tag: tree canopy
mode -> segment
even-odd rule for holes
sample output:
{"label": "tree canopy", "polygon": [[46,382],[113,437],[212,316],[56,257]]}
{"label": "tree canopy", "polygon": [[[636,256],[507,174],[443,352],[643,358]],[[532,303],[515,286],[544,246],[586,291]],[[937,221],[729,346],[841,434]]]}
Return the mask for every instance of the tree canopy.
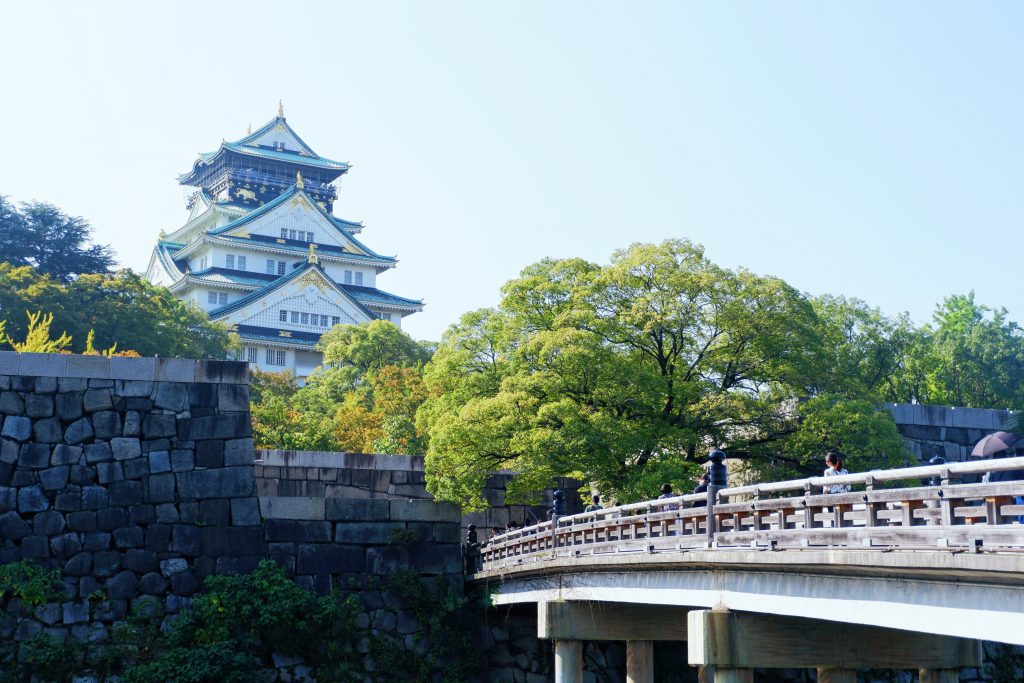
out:
{"label": "tree canopy", "polygon": [[0,263],[0,320],[7,320],[6,333],[13,338],[25,337],[28,324],[26,313],[41,311],[53,315],[52,328],[57,335],[65,331],[72,339],[70,349],[77,352],[85,350],[90,331],[94,331],[93,344],[98,348],[131,349],[144,356],[203,358],[224,358],[236,343],[225,325],[211,322],[202,310],[179,301],[168,289],[152,285],[128,269],[112,274],[85,274],[64,284],[30,267]]}
{"label": "tree canopy", "polygon": [[[509,467],[520,473],[511,486],[513,496],[544,488],[557,476],[578,476],[621,501],[651,497],[664,480],[686,485],[711,447],[723,447],[754,470],[808,471],[825,446],[843,447],[865,464],[899,463],[907,456],[890,417],[866,399],[885,370],[871,367],[896,331],[874,320],[868,308],[846,301],[817,302],[834,315],[818,316],[814,302],[777,278],[722,268],[708,261],[699,245],[676,239],[657,245],[638,244],[616,252],[606,267],[576,259],[540,261],[504,287],[500,308],[469,313],[447,332],[424,374],[431,393],[418,413],[421,429],[428,433],[428,485],[435,496],[477,508],[487,473]],[[858,372],[856,379],[838,379],[835,364],[839,359]],[[845,337],[845,345],[825,345]],[[872,425],[866,442],[862,427]]]}
{"label": "tree canopy", "polygon": [[88,273],[107,273],[113,268],[115,261],[109,246],[90,244],[92,228],[85,219],[68,215],[53,205],[42,202],[23,203],[18,209],[0,194],[0,259],[15,266],[28,265],[60,282],[68,282],[80,275]]}

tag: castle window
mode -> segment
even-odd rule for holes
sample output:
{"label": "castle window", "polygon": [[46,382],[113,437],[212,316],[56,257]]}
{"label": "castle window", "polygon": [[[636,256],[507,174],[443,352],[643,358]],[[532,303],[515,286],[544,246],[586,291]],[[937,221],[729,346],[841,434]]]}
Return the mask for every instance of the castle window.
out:
{"label": "castle window", "polygon": [[287,239],[288,237],[288,229],[284,228],[281,228],[280,233],[282,239]]}
{"label": "castle window", "polygon": [[277,274],[280,275],[284,275],[285,273],[285,262],[280,260],[277,264]]}
{"label": "castle window", "polygon": [[246,270],[246,256],[238,256],[237,262],[238,266],[238,270]]}
{"label": "castle window", "polygon": [[309,314],[304,312],[302,313],[301,314],[301,324],[304,325],[308,325],[309,323]]}
{"label": "castle window", "polygon": [[225,258],[226,267],[230,269],[234,269],[235,265],[235,256],[231,254],[227,254]]}
{"label": "castle window", "polygon": [[344,270],[344,284],[352,284],[352,271],[348,270]]}
{"label": "castle window", "polygon": [[276,269],[276,265],[274,260],[268,259],[266,262],[266,274],[274,274]]}
{"label": "castle window", "polygon": [[324,315],[320,315],[320,326],[323,327],[327,327],[328,325],[328,316]]}
{"label": "castle window", "polygon": [[246,347],[246,360],[251,364],[256,364],[258,361],[258,349],[255,347]]}
{"label": "castle window", "polygon": [[279,322],[287,322],[288,318],[288,312],[285,310],[280,310],[279,313]]}
{"label": "castle window", "polygon": [[227,300],[228,298],[226,293],[219,293],[218,296],[218,304],[222,306],[227,304]]}
{"label": "castle window", "polygon": [[296,240],[297,238],[297,234],[296,230],[289,229],[289,239]]}
{"label": "castle window", "polygon": [[292,310],[291,315],[291,323],[296,324],[298,324],[299,320],[299,313]]}
{"label": "castle window", "polygon": [[208,303],[211,304],[217,304],[217,293],[212,291],[208,293]]}
{"label": "castle window", "polygon": [[266,365],[285,366],[285,351],[279,350],[267,349],[266,354]]}
{"label": "castle window", "polygon": [[355,285],[359,286],[363,286],[363,273],[360,271],[355,271]]}
{"label": "castle window", "polygon": [[335,325],[340,324],[340,317],[338,316],[333,316],[331,317],[332,325]]}

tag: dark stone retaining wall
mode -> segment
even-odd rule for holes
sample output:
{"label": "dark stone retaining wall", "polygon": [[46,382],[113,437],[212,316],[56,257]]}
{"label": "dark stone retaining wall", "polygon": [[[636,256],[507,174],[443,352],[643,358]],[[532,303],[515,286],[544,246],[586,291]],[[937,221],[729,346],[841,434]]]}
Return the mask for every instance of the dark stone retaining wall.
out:
{"label": "dark stone retaining wall", "polygon": [[886,404],[908,448],[920,462],[924,463],[937,454],[950,462],[967,460],[973,447],[983,436],[1003,429],[1012,412],[1004,410],[967,408],[914,404]]}
{"label": "dark stone retaining wall", "polygon": [[[135,609],[170,619],[189,603],[207,574],[251,571],[262,558],[274,558],[302,585],[322,593],[336,587],[358,593],[365,610],[359,617],[359,651],[367,654],[371,636],[386,635],[406,649],[423,649],[422,629],[384,585],[387,577],[410,568],[422,578],[447,580],[462,591],[460,513],[457,507],[437,504],[398,486],[422,487],[422,463],[417,471],[402,457],[363,458],[375,468],[329,469],[334,483],[315,486],[324,470],[301,468],[305,485],[286,467],[279,481],[263,476],[269,467],[255,464],[249,407],[247,363],[0,352],[0,564],[25,559],[63,570],[66,600],[26,613],[15,599],[0,607],[0,639],[27,639],[43,631],[59,638],[70,636],[94,642],[107,640],[113,627]],[[388,497],[366,495],[382,478],[376,473],[384,472],[393,491]]]}

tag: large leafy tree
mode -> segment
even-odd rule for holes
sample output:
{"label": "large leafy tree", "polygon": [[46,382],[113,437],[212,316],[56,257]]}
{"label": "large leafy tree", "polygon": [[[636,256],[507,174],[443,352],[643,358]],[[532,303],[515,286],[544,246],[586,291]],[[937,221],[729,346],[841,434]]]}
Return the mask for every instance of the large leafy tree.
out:
{"label": "large leafy tree", "polygon": [[[616,252],[606,267],[577,259],[541,261],[504,287],[500,309],[470,313],[449,330],[424,374],[432,393],[418,413],[422,429],[429,431],[428,483],[435,496],[477,508],[485,503],[479,495],[489,471],[510,467],[521,474],[513,482],[513,495],[544,488],[557,476],[580,476],[621,500],[651,497],[661,481],[683,482],[692,475],[709,447],[726,446],[731,456],[757,466],[783,454],[790,469],[805,467],[820,442],[852,443],[845,433],[857,421],[833,418],[816,421],[817,439],[804,438],[808,452],[788,453],[785,444],[801,434],[803,399],[821,396],[811,407],[855,416],[875,411],[831,397],[829,366],[835,361],[822,348],[822,325],[811,302],[780,279],[720,268],[705,258],[702,248],[687,241],[668,241],[659,245],[638,245]],[[898,437],[886,443],[903,456]],[[896,437],[891,417],[887,437]],[[885,449],[871,447],[872,456]]]}
{"label": "large leafy tree", "polygon": [[107,349],[116,344],[118,349],[131,349],[145,356],[201,358],[224,358],[236,343],[225,325],[211,322],[203,311],[177,300],[167,288],[154,286],[128,269],[112,274],[93,274],[83,275],[65,284],[30,267],[0,263],[0,320],[7,320],[7,333],[13,338],[22,338],[27,330],[26,312],[42,311],[53,315],[52,329],[57,334],[65,332],[72,337],[72,351],[83,352],[90,330],[94,331],[95,348]]}
{"label": "large leafy tree", "polygon": [[29,265],[61,282],[67,282],[82,274],[91,273],[105,273],[111,270],[115,261],[109,246],[90,244],[92,229],[86,219],[67,215],[51,204],[40,202],[23,203],[19,210],[0,195],[0,259],[13,265]]}
{"label": "large leafy tree", "polygon": [[918,331],[915,342],[909,350],[906,370],[894,398],[898,400],[972,407],[1019,409],[1024,408],[1024,330],[1008,318],[1006,309],[989,307],[979,304],[972,293],[947,297],[936,309],[932,323]]}

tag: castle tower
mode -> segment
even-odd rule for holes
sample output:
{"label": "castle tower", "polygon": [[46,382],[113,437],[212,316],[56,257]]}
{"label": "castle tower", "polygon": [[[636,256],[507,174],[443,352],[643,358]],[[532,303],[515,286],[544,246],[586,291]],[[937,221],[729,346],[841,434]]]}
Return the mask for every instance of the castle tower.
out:
{"label": "castle tower", "polygon": [[355,237],[364,225],[333,216],[337,182],[350,168],[349,164],[320,157],[291,129],[279,107],[278,116],[236,142],[223,142],[215,152],[200,154],[191,171],[179,177],[180,184],[197,188],[188,201],[189,216],[182,226],[170,234],[161,234],[145,275],[151,282],[169,287],[179,299],[202,307],[213,320],[227,322],[245,343],[242,359],[265,371],[291,370],[302,379],[323,361],[315,347],[322,334],[335,324],[358,324],[381,318],[399,325],[404,316],[423,310],[423,302],[394,295],[377,288],[377,276],[396,266],[397,258],[375,253]]}

